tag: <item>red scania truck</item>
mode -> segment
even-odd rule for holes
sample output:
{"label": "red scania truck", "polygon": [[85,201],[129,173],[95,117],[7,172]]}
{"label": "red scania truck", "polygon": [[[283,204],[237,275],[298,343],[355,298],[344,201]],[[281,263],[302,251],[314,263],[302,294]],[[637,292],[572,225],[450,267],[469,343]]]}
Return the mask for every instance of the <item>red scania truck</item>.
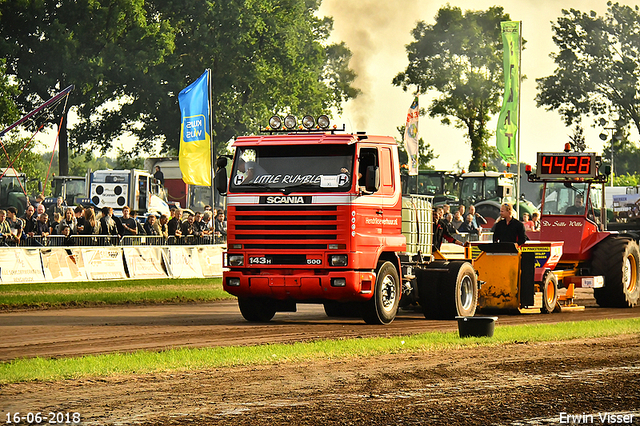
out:
{"label": "red scania truck", "polygon": [[458,315],[472,316],[476,310],[478,291],[476,273],[467,260],[446,260],[432,252],[432,208],[429,196],[402,196],[397,145],[392,137],[344,133],[316,126],[310,130],[277,131],[277,124],[268,129],[270,134],[238,137],[234,143],[235,153],[230,175],[225,171],[226,158],[218,158],[216,184],[219,193],[227,193],[227,251],[224,256],[223,286],[226,291],[237,296],[240,310],[246,320],[266,323],[279,311],[295,312],[297,303],[322,303],[328,316],[360,316],[369,324],[387,324],[394,320],[400,304],[421,303],[427,317],[453,318]]}

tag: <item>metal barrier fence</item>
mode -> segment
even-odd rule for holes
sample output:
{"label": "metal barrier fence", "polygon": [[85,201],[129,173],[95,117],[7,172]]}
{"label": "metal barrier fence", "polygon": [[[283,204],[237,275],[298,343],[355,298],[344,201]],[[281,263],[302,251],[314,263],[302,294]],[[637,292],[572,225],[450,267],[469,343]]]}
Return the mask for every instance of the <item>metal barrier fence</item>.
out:
{"label": "metal barrier fence", "polygon": [[223,244],[227,241],[223,237],[205,236],[196,237],[194,236],[176,237],[172,236],[168,238],[161,236],[125,236],[121,237],[117,235],[113,236],[109,235],[75,235],[67,237],[60,235],[53,235],[47,237],[37,236],[27,237],[17,242],[7,236],[0,236],[0,246],[21,247],[58,247],[114,246],[133,246],[148,245],[152,246],[169,245],[206,245]]}

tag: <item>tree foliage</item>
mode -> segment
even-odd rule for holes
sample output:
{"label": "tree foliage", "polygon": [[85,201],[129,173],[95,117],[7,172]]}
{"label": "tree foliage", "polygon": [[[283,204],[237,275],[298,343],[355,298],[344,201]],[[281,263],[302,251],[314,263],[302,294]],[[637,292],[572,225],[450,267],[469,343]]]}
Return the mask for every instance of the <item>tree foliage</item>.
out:
{"label": "tree foliage", "polygon": [[[343,44],[325,45],[332,26],[332,20],[315,17],[320,0],[188,0],[177,2],[170,0],[46,0],[38,2],[27,0],[0,0],[0,57],[7,57],[7,71],[19,79],[22,94],[17,101],[25,111],[70,84],[77,86],[70,99],[80,120],[70,131],[70,146],[78,152],[94,149],[106,152],[118,137],[130,134],[139,139],[138,152],[150,151],[153,141],[162,142],[164,151],[178,148],[180,120],[177,98],[178,92],[195,80],[207,68],[212,68],[213,102],[216,139],[223,142],[234,136],[253,131],[275,112],[315,114],[325,113],[358,93],[350,84],[356,76],[348,67],[349,51]],[[64,130],[61,134],[61,161],[66,140]]]}
{"label": "tree foliage", "polygon": [[12,124],[15,120],[19,118],[19,110],[14,100],[19,94],[19,90],[17,84],[12,84],[6,73],[6,59],[0,58],[0,130],[4,129],[7,126]]}
{"label": "tree foliage", "polygon": [[553,40],[559,48],[559,52],[551,55],[556,65],[556,69],[552,75],[537,80],[539,93],[536,98],[538,106],[546,106],[548,110],[557,110],[568,125],[579,122],[583,115],[605,116],[618,115],[624,120],[632,122],[640,133],[640,36],[640,15],[638,5],[633,8],[608,1],[608,9],[605,16],[599,16],[593,11],[585,13],[575,9],[563,10],[562,15],[551,27],[554,33]]}
{"label": "tree foliage", "polygon": [[423,21],[419,22],[412,33],[415,40],[407,46],[409,64],[405,71],[398,74],[393,80],[393,84],[400,86],[406,91],[413,86],[418,93],[426,93],[432,89],[441,94],[426,108],[431,117],[440,117],[443,124],[450,124],[453,118],[455,126],[466,130],[466,135],[471,144],[472,158],[469,169],[473,171],[481,170],[481,164],[489,159],[487,142],[493,133],[487,128],[487,124],[493,115],[499,111],[502,94],[504,90],[503,77],[501,21],[510,20],[509,15],[504,13],[502,7],[492,7],[485,11],[467,11],[463,14],[460,8],[447,5],[438,11],[435,24],[429,25]]}

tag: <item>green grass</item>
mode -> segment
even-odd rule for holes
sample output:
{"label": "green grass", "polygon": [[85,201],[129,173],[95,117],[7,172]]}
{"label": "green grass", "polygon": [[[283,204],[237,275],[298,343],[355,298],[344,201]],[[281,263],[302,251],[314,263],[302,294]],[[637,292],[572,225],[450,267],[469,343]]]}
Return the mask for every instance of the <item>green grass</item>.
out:
{"label": "green grass", "polygon": [[468,347],[517,343],[528,343],[602,337],[627,334],[640,335],[640,318],[618,320],[606,320],[545,324],[509,326],[496,326],[493,338],[459,338],[457,332],[434,332],[403,337],[333,340],[288,344],[187,349],[173,349],[159,352],[139,351],[128,354],[119,353],[75,358],[49,359],[39,358],[15,360],[0,364],[0,384],[34,381],[46,381],[132,374],[147,374],[174,371],[201,370],[233,366],[362,357],[393,353],[405,353],[454,349]]}
{"label": "green grass", "polygon": [[47,308],[110,304],[153,303],[194,302],[201,302],[225,299],[234,297],[223,291],[221,277],[210,279],[172,279],[160,280],[156,279],[89,282],[53,283],[33,283],[0,285],[0,310],[23,308]]}

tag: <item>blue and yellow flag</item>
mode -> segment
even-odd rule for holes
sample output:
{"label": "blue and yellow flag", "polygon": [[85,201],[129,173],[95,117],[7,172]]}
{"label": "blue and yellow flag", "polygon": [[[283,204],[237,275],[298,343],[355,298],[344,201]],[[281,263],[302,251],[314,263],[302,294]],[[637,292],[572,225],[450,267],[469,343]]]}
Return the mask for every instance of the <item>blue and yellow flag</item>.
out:
{"label": "blue and yellow flag", "polygon": [[502,108],[499,117],[496,135],[496,145],[498,150],[504,161],[511,163],[517,163],[516,148],[516,140],[518,128],[519,101],[520,79],[520,55],[521,51],[520,40],[520,21],[505,21],[501,23],[503,43],[504,47],[503,60],[504,67],[505,89]]}
{"label": "blue and yellow flag", "polygon": [[210,109],[208,82],[209,70],[206,70],[196,81],[180,92],[178,98],[182,119],[180,135],[179,166],[185,183],[194,185],[211,186],[211,158]]}

